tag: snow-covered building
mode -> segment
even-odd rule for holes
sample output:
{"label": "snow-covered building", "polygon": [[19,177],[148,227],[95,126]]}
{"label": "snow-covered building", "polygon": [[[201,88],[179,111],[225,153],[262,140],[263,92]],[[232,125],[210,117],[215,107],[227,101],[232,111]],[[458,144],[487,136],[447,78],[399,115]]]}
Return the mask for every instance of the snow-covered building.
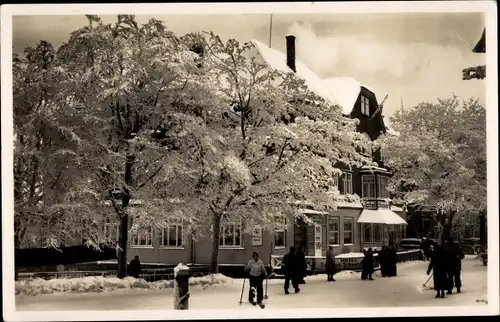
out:
{"label": "snow-covered building", "polygon": [[[337,254],[355,252],[359,252],[368,247],[380,248],[384,243],[396,242],[404,236],[406,223],[403,209],[390,205],[390,196],[386,188],[390,173],[382,167],[368,167],[352,171],[346,170],[337,179],[339,190],[346,194],[356,194],[362,198],[362,203],[347,203],[330,214],[304,208],[303,213],[315,222],[314,226],[296,218],[289,218],[287,229],[271,231],[256,228],[253,234],[245,234],[242,229],[242,223],[233,223],[222,227],[225,237],[220,241],[219,263],[221,267],[243,265],[250,258],[253,251],[258,251],[266,264],[270,264],[273,258],[280,257],[286,253],[290,246],[302,246],[307,257],[324,257],[329,246],[333,246]],[[256,59],[268,64],[270,68],[285,72],[293,72],[306,83],[309,88],[324,99],[341,107],[345,116],[359,119],[358,131],[367,134],[371,140],[376,140],[380,134],[387,131],[375,92],[367,86],[350,77],[343,77],[323,79],[295,57],[295,36],[287,36],[287,54],[270,48],[257,40],[251,40],[253,47],[251,53]],[[182,224],[161,234],[161,238],[145,238],[143,242],[133,236],[128,256],[130,258],[139,255],[143,261],[173,264],[183,261],[200,264],[210,264],[211,244],[209,237],[201,237],[196,241],[184,235]],[[378,151],[364,151],[379,161],[380,157]]]}

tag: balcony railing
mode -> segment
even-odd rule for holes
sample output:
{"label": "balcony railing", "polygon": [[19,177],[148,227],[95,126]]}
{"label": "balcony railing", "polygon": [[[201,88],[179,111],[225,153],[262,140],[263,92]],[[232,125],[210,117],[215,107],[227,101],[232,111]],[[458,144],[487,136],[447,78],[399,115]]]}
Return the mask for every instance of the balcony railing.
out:
{"label": "balcony railing", "polygon": [[362,198],[362,205],[367,209],[377,209],[377,201],[378,203],[378,208],[390,208],[390,203],[387,199],[377,198]]}

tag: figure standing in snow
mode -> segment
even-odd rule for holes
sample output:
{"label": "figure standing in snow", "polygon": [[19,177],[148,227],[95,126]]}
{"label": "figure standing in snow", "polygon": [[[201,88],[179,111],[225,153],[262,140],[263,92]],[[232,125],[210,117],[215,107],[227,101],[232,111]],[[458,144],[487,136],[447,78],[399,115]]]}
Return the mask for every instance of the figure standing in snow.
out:
{"label": "figure standing in snow", "polygon": [[386,245],[384,245],[381,250],[378,254],[378,258],[380,266],[381,273],[383,277],[389,276],[388,269],[388,249]]}
{"label": "figure standing in snow", "polygon": [[428,276],[432,270],[433,272],[434,291],[436,289],[436,298],[445,298],[445,291],[448,286],[447,275],[447,256],[446,251],[442,245],[435,244],[433,253],[428,267],[427,274]]}
{"label": "figure standing in snow", "polygon": [[392,277],[397,276],[397,251],[395,247],[393,246],[392,246],[388,248],[388,270],[387,272],[389,277]]}
{"label": "figure standing in snow", "polygon": [[330,246],[329,249],[326,254],[326,263],[325,267],[327,275],[327,281],[335,281],[334,277],[333,277],[336,272],[335,261],[335,257],[334,250],[333,246]]}
{"label": "figure standing in snow", "polygon": [[127,269],[128,275],[133,277],[138,279],[141,273],[141,265],[140,261],[139,256],[136,255],[133,260],[131,260],[129,264]]}
{"label": "figure standing in snow", "polygon": [[372,276],[374,269],[374,263],[373,252],[372,248],[368,248],[362,261],[362,269],[363,267],[361,279],[364,280],[374,280]]}
{"label": "figure standing in snow", "polygon": [[[259,258],[259,254],[257,252],[253,252],[251,260],[247,264],[245,269],[249,274],[250,289],[249,290],[249,302],[253,304],[253,305],[257,304],[261,306],[263,305],[263,281],[267,276],[267,272],[264,265],[263,261]],[[256,293],[257,303],[254,302],[254,291]]]}
{"label": "figure standing in snow", "polygon": [[288,292],[290,281],[291,281],[296,294],[300,291],[298,284],[301,277],[301,273],[298,266],[297,255],[295,252],[295,247],[291,245],[289,253],[288,252],[284,257],[282,261],[282,271],[285,277],[284,286],[285,294],[289,294],[289,290]]}
{"label": "figure standing in snow", "polygon": [[454,242],[452,237],[446,241],[445,246],[447,251],[449,264],[447,265],[448,269],[447,273],[448,281],[448,290],[447,294],[452,294],[453,287],[457,287],[457,293],[460,293],[462,284],[461,281],[461,262],[464,257],[464,254],[459,244]]}
{"label": "figure standing in snow", "polygon": [[306,283],[304,279],[306,277],[307,273],[307,264],[304,252],[303,251],[302,246],[299,246],[296,255],[297,262],[299,275],[299,284],[304,284]]}

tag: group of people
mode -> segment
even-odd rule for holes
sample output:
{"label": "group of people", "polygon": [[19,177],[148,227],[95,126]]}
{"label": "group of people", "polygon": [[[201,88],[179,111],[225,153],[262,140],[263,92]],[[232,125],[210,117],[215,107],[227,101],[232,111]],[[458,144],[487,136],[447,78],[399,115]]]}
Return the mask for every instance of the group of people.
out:
{"label": "group of people", "polygon": [[[282,261],[282,270],[285,277],[284,286],[285,294],[289,294],[290,281],[296,293],[300,292],[299,284],[305,284],[305,278],[307,271],[307,264],[306,259],[301,247],[296,251],[295,247],[291,246],[289,252],[284,257]],[[264,298],[263,289],[263,282],[268,277],[268,273],[263,262],[259,257],[258,252],[253,252],[252,258],[245,267],[245,271],[248,273],[250,285],[248,296],[248,301],[254,305],[264,306],[262,302]]]}
{"label": "group of people", "polygon": [[301,247],[300,246],[296,252],[295,246],[291,246],[288,253],[283,257],[281,268],[285,279],[284,284],[284,288],[285,294],[289,294],[290,281],[296,293],[300,292],[299,284],[305,284],[305,279],[307,272],[307,264],[306,259]]}
{"label": "group of people", "polygon": [[[383,277],[392,277],[397,276],[397,251],[395,247],[389,247],[384,245],[381,250],[378,254],[378,259],[381,273]],[[364,257],[361,262],[362,266],[361,280],[374,280],[373,277],[375,262],[374,253],[372,248],[368,248],[364,253]]]}
{"label": "group of people", "polygon": [[436,292],[436,298],[445,298],[445,291],[448,294],[452,294],[453,288],[456,287],[457,293],[461,292],[462,283],[461,278],[461,261],[465,256],[459,244],[454,242],[452,238],[448,238],[443,245],[432,242],[431,245],[430,262],[427,271],[427,275],[433,272],[434,289]]}

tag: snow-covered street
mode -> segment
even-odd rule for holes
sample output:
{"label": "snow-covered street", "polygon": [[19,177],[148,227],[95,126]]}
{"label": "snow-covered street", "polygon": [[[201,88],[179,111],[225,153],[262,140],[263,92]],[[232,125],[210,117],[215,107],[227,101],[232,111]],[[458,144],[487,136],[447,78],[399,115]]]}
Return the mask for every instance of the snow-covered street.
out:
{"label": "snow-covered street", "polygon": [[[430,290],[423,290],[422,285],[429,277],[425,274],[428,262],[412,262],[400,264],[398,270],[398,277],[386,278],[376,275],[374,281],[361,281],[359,273],[344,272],[335,277],[338,281],[327,283],[324,275],[309,277],[306,284],[301,286],[300,294],[284,295],[281,280],[271,280],[268,289],[269,298],[266,302],[268,308],[335,308],[358,307],[405,307],[412,306],[487,305],[483,302],[477,302],[487,299],[487,268],[478,260],[468,255],[463,262],[462,278],[464,286],[461,294],[448,295],[445,299],[434,299],[434,292]],[[147,290],[121,290],[98,293],[65,293],[34,296],[20,295],[15,297],[17,310],[27,311],[34,310],[157,310],[173,309],[173,289]],[[235,280],[234,283],[207,287],[191,287],[190,309],[234,309],[240,307],[239,302],[242,280]],[[247,296],[248,285],[247,283],[241,308],[256,309],[245,301]],[[427,286],[433,286],[431,281]]]}

